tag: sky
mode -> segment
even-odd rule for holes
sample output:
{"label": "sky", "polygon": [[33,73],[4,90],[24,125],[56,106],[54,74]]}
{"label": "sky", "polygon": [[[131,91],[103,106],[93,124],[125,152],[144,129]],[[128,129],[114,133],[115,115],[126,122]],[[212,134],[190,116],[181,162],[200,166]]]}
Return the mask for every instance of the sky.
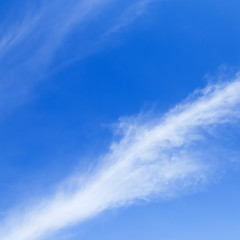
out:
{"label": "sky", "polygon": [[204,0],[200,1],[184,0],[36,0],[0,0],[0,240],[7,240],[135,240],[162,239],[166,240],[209,239],[226,240],[239,240],[240,196],[240,53],[240,17],[239,12],[240,2],[236,0]]}

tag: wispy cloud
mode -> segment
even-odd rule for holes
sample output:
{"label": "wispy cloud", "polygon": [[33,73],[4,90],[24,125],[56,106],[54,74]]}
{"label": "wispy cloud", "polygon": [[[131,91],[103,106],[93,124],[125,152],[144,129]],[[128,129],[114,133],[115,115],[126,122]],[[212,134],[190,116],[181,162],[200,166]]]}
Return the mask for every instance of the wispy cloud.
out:
{"label": "wispy cloud", "polygon": [[12,21],[2,35],[0,42],[0,73],[1,77],[0,88],[0,106],[1,112],[26,101],[33,86],[47,74],[48,68],[57,50],[64,44],[64,40],[67,36],[76,26],[80,27],[89,20],[95,17],[97,13],[103,9],[108,0],[100,1],[96,0],[86,1],[84,0],[80,1],[72,0],[68,1],[65,0],[61,1],[45,1],[37,6],[29,6],[23,14],[22,20]]}
{"label": "wispy cloud", "polygon": [[[11,50],[11,48],[18,44],[21,44],[23,40],[30,41],[36,41],[36,36],[41,39],[41,44],[34,49],[36,52],[40,46],[40,48],[53,42],[56,44],[47,50],[54,52],[60,45],[56,43],[63,41],[64,36],[65,36],[73,29],[75,25],[87,20],[95,16],[93,12],[101,11],[101,7],[104,7],[108,0],[101,1],[97,0],[84,1],[86,0],[79,1],[73,0],[67,1],[63,0],[61,1],[54,1],[50,2],[44,1],[37,7],[33,5],[26,9],[23,15],[22,20],[17,18],[17,21],[12,23],[2,36],[0,43],[1,55],[5,52]],[[31,36],[28,34],[32,33]]]}
{"label": "wispy cloud", "polygon": [[23,210],[19,214],[14,213],[9,217],[1,222],[0,238],[6,240],[30,240],[43,239],[48,235],[91,218],[105,210],[132,204],[139,200],[150,200],[154,197],[163,198],[175,196],[208,181],[211,174],[213,162],[206,158],[207,147],[202,147],[207,140],[206,132],[218,131],[218,127],[224,124],[231,124],[239,120],[240,114],[240,80],[238,75],[234,81],[215,85],[210,85],[203,90],[199,91],[183,103],[178,105],[173,109],[160,118],[147,119],[140,117],[130,118],[120,121],[118,130],[122,133],[120,139],[111,144],[109,152],[99,158],[100,164],[95,170],[83,177],[75,176],[73,181],[69,184],[69,188],[64,188],[51,197],[46,198],[34,205]]}
{"label": "wispy cloud", "polygon": [[[102,35],[108,35],[112,32],[118,31],[128,24],[131,24],[143,11],[144,6],[151,1],[141,0],[135,0],[123,4],[122,10],[116,14],[116,16],[107,17],[110,9],[118,7],[120,1],[100,0],[62,0],[60,1],[44,1],[39,4],[28,6],[23,14],[22,20],[13,21],[6,25],[9,26],[0,37],[0,74],[1,78],[0,87],[0,108],[1,112],[26,101],[32,88],[42,79],[46,78],[48,74],[58,68],[64,62],[72,61],[68,58],[78,59],[93,52],[96,47],[97,43],[102,42]],[[78,32],[74,37],[85,40],[81,41],[75,40],[77,42],[68,39],[71,34]],[[63,49],[66,49],[62,52],[68,52],[64,56],[55,58],[56,54]],[[96,24],[92,25],[95,21],[103,22],[102,27]],[[113,25],[110,24],[113,18],[119,20]],[[94,34],[94,39],[87,37]],[[75,45],[74,50],[69,46]],[[125,13],[119,18],[123,11]],[[110,32],[108,28],[111,28]],[[71,49],[73,53],[70,53]]]}
{"label": "wispy cloud", "polygon": [[123,28],[131,24],[140,16],[145,12],[148,6],[149,5],[157,0],[140,0],[135,2],[126,9],[125,10],[120,16],[117,20],[115,24],[109,29],[107,31],[104,35],[104,37],[106,37],[115,32],[117,32],[121,30]]}

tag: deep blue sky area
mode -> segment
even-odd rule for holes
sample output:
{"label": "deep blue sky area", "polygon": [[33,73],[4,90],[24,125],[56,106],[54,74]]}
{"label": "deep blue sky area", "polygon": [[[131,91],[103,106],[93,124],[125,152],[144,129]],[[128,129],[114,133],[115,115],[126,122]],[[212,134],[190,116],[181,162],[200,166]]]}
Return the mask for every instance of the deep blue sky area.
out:
{"label": "deep blue sky area", "polygon": [[[5,89],[7,98],[0,101],[13,103],[1,112],[0,123],[0,219],[5,218],[7,211],[24,202],[40,198],[54,192],[55,186],[76,171],[83,172],[97,164],[99,157],[106,153],[114,138],[114,126],[121,117],[135,116],[140,112],[152,111],[154,115],[161,116],[196,90],[227,76],[233,76],[240,68],[240,2],[236,0],[167,0],[165,1],[154,1],[144,6],[144,11],[126,22],[117,30],[109,33],[103,38],[105,32],[122,16],[122,11],[138,1],[112,3],[105,12],[79,26],[75,26],[62,40],[53,44],[57,49],[50,55],[51,44],[43,51],[45,55],[37,55],[39,46],[62,37],[51,33],[54,24],[50,27],[46,25],[46,19],[21,40],[8,50],[8,45],[0,47],[1,63],[0,71],[3,90],[6,82],[10,83],[10,87]],[[239,140],[239,130],[236,123],[236,129],[226,130],[228,137],[233,141],[227,146],[233,149],[236,163],[230,162],[225,169],[221,169],[215,180],[210,181],[198,190],[168,199],[160,199],[156,198],[152,201],[140,202],[133,206],[108,210],[100,215],[72,228],[59,235],[59,239],[66,239],[117,240],[145,240],[154,239],[177,240],[203,239],[208,240],[239,239],[240,196],[239,187],[240,180],[237,148]],[[16,32],[19,25],[29,9],[33,9],[33,16],[38,7],[29,1],[12,1],[0,0],[0,42],[10,32]],[[62,31],[61,13],[51,20],[59,23]],[[59,9],[64,12],[64,6],[58,5]],[[12,86],[18,90],[11,93]],[[22,102],[22,93],[27,95]],[[47,7],[50,2],[44,1]],[[76,0],[70,0],[75,5]],[[33,59],[28,58],[32,53]],[[45,27],[49,32],[45,33]]]}

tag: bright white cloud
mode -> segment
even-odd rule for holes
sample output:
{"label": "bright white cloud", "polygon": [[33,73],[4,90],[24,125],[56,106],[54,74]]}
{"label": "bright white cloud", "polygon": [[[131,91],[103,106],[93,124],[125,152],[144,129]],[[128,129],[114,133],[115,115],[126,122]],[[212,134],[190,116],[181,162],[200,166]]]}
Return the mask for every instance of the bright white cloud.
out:
{"label": "bright white cloud", "polygon": [[71,187],[57,192],[54,196],[49,197],[35,205],[12,215],[1,222],[0,239],[9,240],[30,240],[43,239],[48,235],[91,218],[105,210],[131,204],[140,199],[145,200],[154,197],[164,198],[176,195],[208,180],[211,170],[211,163],[200,157],[205,155],[196,153],[206,132],[214,129],[223,124],[230,124],[239,120],[240,108],[240,80],[237,76],[234,81],[216,85],[209,86],[186,102],[178,105],[172,110],[160,118],[151,119],[131,118],[120,122],[119,127],[122,133],[121,139],[111,144],[109,152],[100,158],[100,165],[91,173],[87,177],[81,178],[76,177],[71,183]]}

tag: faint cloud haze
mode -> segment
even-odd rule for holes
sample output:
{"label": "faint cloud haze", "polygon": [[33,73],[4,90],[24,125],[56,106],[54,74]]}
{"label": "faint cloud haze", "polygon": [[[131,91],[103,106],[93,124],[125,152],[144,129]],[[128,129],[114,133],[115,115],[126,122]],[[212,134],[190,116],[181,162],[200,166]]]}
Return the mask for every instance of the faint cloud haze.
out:
{"label": "faint cloud haze", "polygon": [[[112,25],[112,19],[107,19],[109,9],[113,8],[117,8],[120,1],[100,0],[63,0],[59,1],[45,1],[28,6],[22,16],[5,25],[3,33],[0,36],[0,73],[1,77],[0,86],[0,110],[2,114],[10,109],[27,101],[31,92],[34,87],[40,80],[45,78],[63,63],[59,63],[53,68],[51,65],[53,61],[66,62],[71,61],[71,57],[78,59],[84,55],[94,51],[94,42],[97,43],[104,36],[121,29],[125,25],[130,24],[143,12],[143,8],[147,6],[151,1],[142,0],[138,1],[135,0],[121,8],[123,12],[127,11],[128,14],[124,13],[122,17],[114,16],[118,21]],[[80,40],[76,43],[69,41],[68,37],[76,32],[80,38],[88,38],[88,33],[95,34],[94,40],[90,39]],[[74,52],[62,60],[59,56],[55,59],[56,54],[63,49],[67,52]],[[91,27],[91,23],[95,21],[102,22],[103,27],[99,30]],[[75,43],[74,51],[71,46],[69,51],[68,47]],[[125,9],[132,9],[130,11]]]}

